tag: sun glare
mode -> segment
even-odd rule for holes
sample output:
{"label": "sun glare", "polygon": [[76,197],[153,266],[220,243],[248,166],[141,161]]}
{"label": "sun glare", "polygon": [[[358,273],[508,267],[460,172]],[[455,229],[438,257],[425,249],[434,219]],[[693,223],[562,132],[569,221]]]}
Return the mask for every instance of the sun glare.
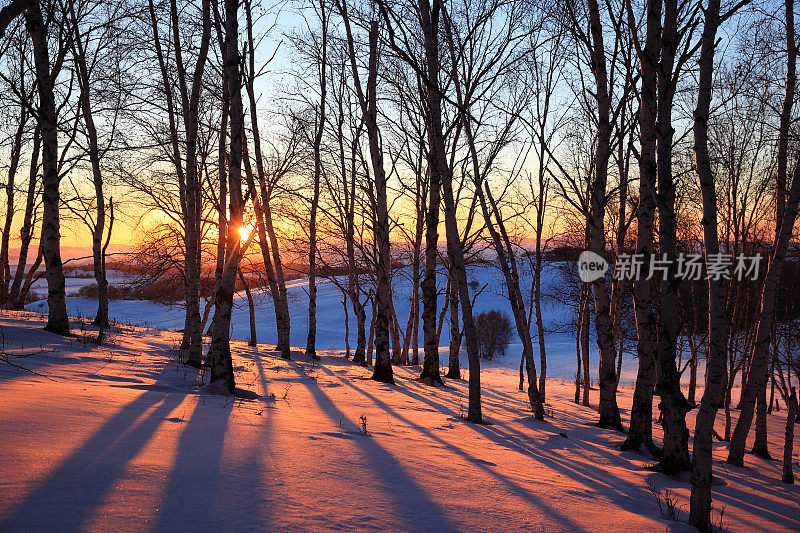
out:
{"label": "sun glare", "polygon": [[242,242],[243,242],[247,241],[253,228],[250,226],[242,226],[239,228],[240,238]]}

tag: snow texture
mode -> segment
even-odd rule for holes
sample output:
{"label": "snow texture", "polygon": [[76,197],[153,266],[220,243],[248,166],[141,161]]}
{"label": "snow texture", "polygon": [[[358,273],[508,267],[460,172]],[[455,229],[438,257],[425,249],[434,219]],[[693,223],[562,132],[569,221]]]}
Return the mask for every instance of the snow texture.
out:
{"label": "snow texture", "polygon": [[[482,373],[484,412],[490,425],[465,423],[466,383],[447,379],[447,387],[432,388],[415,381],[419,367],[395,367],[395,387],[369,380],[370,371],[337,356],[324,355],[319,362],[306,361],[298,349],[292,362],[283,360],[262,343],[253,349],[238,341],[232,347],[238,387],[259,394],[253,401],[200,393],[204,374],[175,363],[179,333],[125,326],[113,328],[105,345],[95,346],[89,337],[62,338],[42,331],[43,317],[31,312],[0,313],[3,348],[13,366],[0,360],[0,531],[504,531],[686,531],[689,484],[646,469],[653,461],[639,453],[618,451],[624,434],[593,427],[596,410],[571,403],[573,385],[552,380],[548,384],[548,418],[542,423],[531,418],[524,393],[516,390],[517,372],[499,367]],[[715,442],[714,520],[724,508],[723,525],[727,531],[800,531],[800,488],[779,483],[781,464],[747,455],[744,469],[723,465],[727,444]],[[647,480],[659,491],[674,491],[682,508],[678,523],[661,516]],[[777,453],[781,447],[785,410],[768,416],[770,448]],[[623,386],[618,397],[626,423],[633,389]],[[694,411],[687,416],[690,429],[694,424]],[[591,391],[591,401],[596,407],[597,391]]]}

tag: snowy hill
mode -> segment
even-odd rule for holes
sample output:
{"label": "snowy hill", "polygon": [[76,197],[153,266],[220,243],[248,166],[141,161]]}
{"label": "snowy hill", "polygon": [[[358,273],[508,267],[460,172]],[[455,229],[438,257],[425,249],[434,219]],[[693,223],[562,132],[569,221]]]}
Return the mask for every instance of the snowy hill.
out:
{"label": "snowy hill", "polygon": [[[548,364],[548,375],[561,379],[573,379],[576,365],[574,332],[565,330],[563,324],[569,320],[569,310],[550,299],[544,299],[545,325],[548,331],[546,341]],[[112,320],[125,324],[176,330],[183,328],[185,313],[180,306],[170,307],[147,301],[119,300],[110,302],[109,315]],[[318,318],[317,347],[329,351],[344,351],[344,314],[341,291],[330,281],[318,280],[317,307]],[[500,309],[510,314],[510,307],[503,293],[504,281],[500,271],[492,267],[470,268],[470,280],[478,283],[480,293],[476,298],[475,312],[493,309]],[[291,343],[295,346],[305,346],[308,324],[308,307],[307,280],[287,281],[291,320]],[[277,342],[274,308],[268,293],[255,292],[258,341],[270,343]],[[410,301],[398,295],[411,294],[411,283],[405,272],[396,271],[393,277],[396,314],[404,328],[410,311]],[[249,340],[248,311],[244,293],[237,294],[231,334],[234,339]],[[522,348],[515,333],[505,357],[484,365],[491,367],[518,369]],[[66,301],[71,316],[93,317],[97,309],[96,301],[72,297]],[[543,291],[558,291],[564,283],[559,274],[552,269],[546,269],[543,278]],[[624,358],[622,383],[631,383],[635,380],[637,361],[631,354]],[[446,362],[450,338],[448,323],[446,317],[440,340],[440,353]],[[591,342],[591,379],[596,379],[598,360],[596,345]],[[69,278],[68,293],[94,280]],[[43,300],[27,305],[28,310],[47,313],[47,302]],[[355,347],[356,339],[355,318],[350,310],[350,344]],[[532,276],[526,273],[521,276],[523,290],[531,284]],[[439,275],[440,295],[445,289],[445,278]],[[369,304],[366,308],[368,328],[372,310]],[[46,284],[40,279],[40,293],[46,294]],[[462,350],[462,368],[466,368],[466,353]],[[420,321],[420,354],[422,351],[422,326]],[[443,305],[444,297],[439,296],[439,306]]]}
{"label": "snowy hill", "polygon": [[[465,382],[448,380],[448,388],[430,388],[414,380],[420,368],[396,368],[397,386],[369,381],[369,371],[338,357],[324,355],[319,363],[304,361],[298,352],[291,363],[280,359],[263,344],[254,349],[237,342],[233,347],[237,384],[258,393],[259,399],[244,401],[201,393],[202,375],[173,361],[179,334],[128,327],[113,328],[106,345],[98,347],[81,337],[67,339],[43,332],[41,318],[34,313],[0,313],[5,353],[15,366],[0,361],[0,433],[3,437],[0,472],[0,530],[125,531],[640,531],[689,530],[685,524],[689,484],[648,470],[649,457],[618,450],[623,434],[591,427],[597,412],[571,403],[572,385],[551,381],[547,389],[552,415],[543,422],[532,419],[514,373],[492,368],[482,374],[484,412],[491,424],[479,426],[461,420],[466,402]],[[800,488],[779,483],[781,464],[747,456],[745,469],[715,464],[714,523],[721,518],[726,531],[800,531]],[[680,523],[661,515],[648,483],[664,498],[668,490],[677,497]],[[782,441],[783,412],[769,416],[769,445],[777,452]],[[631,399],[631,389],[620,390],[619,399],[626,424]],[[727,445],[716,442],[715,459],[722,460]],[[686,419],[692,429],[694,411]]]}

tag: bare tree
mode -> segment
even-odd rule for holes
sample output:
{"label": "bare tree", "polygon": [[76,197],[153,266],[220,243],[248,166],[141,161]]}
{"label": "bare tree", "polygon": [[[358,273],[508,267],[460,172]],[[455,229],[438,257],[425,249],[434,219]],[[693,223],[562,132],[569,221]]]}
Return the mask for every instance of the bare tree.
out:
{"label": "bare tree", "polygon": [[186,317],[181,352],[185,355],[184,364],[199,367],[202,361],[202,335],[199,305],[201,258],[200,242],[201,228],[202,193],[198,159],[199,108],[204,75],[211,39],[211,11],[210,0],[202,1],[202,33],[191,79],[184,57],[177,0],[170,0],[170,35],[179,90],[178,96],[183,124],[185,155],[181,153],[178,134],[177,111],[172,92],[166,55],[159,34],[156,12],[153,1],[149,0],[149,9],[154,42],[162,78],[163,89],[166,99],[172,151],[171,155],[179,182],[180,201],[185,237]]}
{"label": "bare tree", "polygon": [[[30,98],[29,90],[25,86],[25,62],[20,58],[17,73],[9,81],[14,84],[13,92],[22,96],[24,100],[19,104],[18,118],[13,122],[17,125],[12,135],[7,175],[7,180],[5,185],[6,201],[6,211],[0,246],[0,304],[5,304],[9,298],[10,275],[9,256],[9,246],[12,223],[15,213],[16,180],[24,144],[26,127],[30,114],[28,107]],[[19,39],[17,43],[17,49],[22,56],[25,51],[25,42]]]}
{"label": "bare tree", "polygon": [[[122,44],[116,37],[117,26],[91,16],[98,6],[89,2],[71,3],[69,5],[70,28],[73,34],[70,43],[80,92],[79,97],[82,119],[85,127],[86,149],[90,165],[94,192],[94,216],[85,217],[92,235],[92,252],[94,276],[98,287],[98,309],[93,323],[103,329],[108,328],[108,281],[106,276],[103,238],[107,230],[110,239],[111,226],[107,222],[104,176],[101,158],[109,150],[115,131],[108,132],[109,146],[101,148],[101,140],[95,120],[97,99],[92,87],[101,84],[110,85],[111,80],[119,78],[111,70],[119,67]],[[107,121],[115,130],[121,107],[118,91],[116,100],[108,103],[114,114]],[[100,13],[104,20],[113,21],[119,19],[119,13]],[[114,54],[114,58],[102,57],[109,48]],[[104,68],[108,72],[98,72]]]}
{"label": "bare tree", "polygon": [[[709,331],[705,389],[696,419],[692,457],[690,511],[689,522],[702,531],[711,531],[712,438],[717,411],[722,404],[726,367],[726,344],[728,330],[725,313],[725,286],[722,279],[708,277],[709,306]],[[698,177],[702,196],[703,232],[706,262],[720,251],[717,215],[717,199],[714,176],[709,155],[708,131],[717,31],[722,21],[731,16],[738,5],[721,16],[719,0],[709,0],[704,15],[704,21],[700,48],[697,104],[694,113],[694,148]]]}
{"label": "bare tree", "polygon": [[370,157],[375,190],[375,209],[374,238],[377,251],[375,341],[376,354],[373,379],[387,383],[394,383],[389,351],[389,327],[391,319],[391,299],[390,270],[391,266],[389,232],[389,220],[387,198],[387,178],[384,167],[383,154],[377,120],[377,84],[379,64],[378,50],[380,21],[375,19],[368,21],[368,47],[369,53],[366,92],[362,86],[356,60],[354,39],[346,4],[344,0],[339,0],[337,4],[345,26],[353,80],[368,137]]}
{"label": "bare tree", "polygon": [[[33,133],[33,145],[29,165],[29,173],[25,207],[22,225],[20,229],[20,242],[19,255],[13,281],[9,291],[8,301],[13,307],[21,308],[24,304],[31,282],[27,281],[23,286],[23,281],[26,277],[25,273],[30,245],[33,239],[34,233],[36,209],[36,199],[38,188],[37,176],[39,168],[39,158],[41,143],[40,129],[37,123]],[[38,247],[37,258],[29,270],[27,279],[31,281],[42,260],[42,254],[41,247]]]}
{"label": "bare tree", "polygon": [[798,410],[798,401],[795,389],[793,386],[787,400],[787,420],[785,430],[785,439],[781,482],[789,484],[793,484],[794,480],[792,456],[794,435],[794,425]]}
{"label": "bare tree", "polygon": [[242,191],[242,161],[244,142],[244,115],[241,91],[242,80],[239,58],[239,29],[238,10],[239,4],[237,0],[224,0],[225,11],[224,28],[225,39],[224,70],[225,89],[229,99],[229,112],[230,137],[228,170],[229,212],[227,223],[225,257],[225,264],[220,282],[216,289],[215,310],[211,342],[206,360],[211,370],[211,382],[222,380],[229,393],[236,394],[235,382],[230,345],[230,326],[236,277],[243,252],[240,231],[243,222],[244,202]]}
{"label": "bare tree", "polygon": [[[605,209],[607,202],[608,165],[611,154],[611,104],[602,19],[599,5],[596,0],[586,0],[589,31],[588,36],[581,28],[582,23],[570,5],[570,15],[577,35],[589,52],[595,87],[594,95],[597,111],[597,127],[594,160],[594,174],[590,192],[590,207],[587,229],[589,250],[601,256],[605,250]],[[595,313],[595,325],[600,356],[600,416],[597,426],[622,430],[622,425],[616,398],[616,372],[615,367],[616,355],[610,301],[604,277],[592,282]]]}
{"label": "bare tree", "polygon": [[[641,81],[639,114],[639,200],[636,214],[637,222],[637,235],[636,252],[644,258],[644,268],[648,268],[654,249],[653,235],[656,206],[657,157],[656,150],[657,90],[659,49],[661,45],[661,0],[651,0],[646,3],[646,27],[644,44],[639,42],[638,30],[630,0],[626,0],[630,28],[639,60]],[[633,399],[628,437],[621,448],[637,450],[643,445],[652,452],[657,451],[652,439],[652,408],[655,379],[655,355],[657,339],[658,318],[653,306],[652,285],[649,276],[634,279],[634,305],[638,335],[637,357],[639,365]]]}
{"label": "bare tree", "polygon": [[[765,395],[768,378],[769,358],[775,312],[775,305],[778,287],[800,202],[800,163],[795,166],[791,186],[784,206],[783,195],[780,191],[785,191],[787,186],[787,161],[789,126],[794,98],[796,82],[796,66],[797,50],[794,27],[794,7],[791,0],[785,2],[786,22],[787,65],[786,90],[780,120],[777,163],[778,161],[776,184],[780,197],[776,204],[777,210],[776,219],[780,221],[771,250],[771,254],[761,296],[760,312],[751,359],[750,369],[743,385],[740,407],[740,414],[732,436],[727,463],[742,466],[747,436],[752,422],[759,392]],[[762,440],[761,451],[762,455],[766,453],[766,441]]]}
{"label": "bare tree", "polygon": [[[253,193],[253,202],[260,247],[276,315],[277,341],[276,350],[281,353],[282,358],[287,359],[291,358],[290,337],[290,319],[284,271],[276,232],[274,226],[271,202],[272,196],[271,185],[289,168],[293,155],[291,151],[297,145],[292,138],[288,144],[286,157],[280,160],[274,169],[272,179],[268,185],[267,171],[262,150],[255,85],[257,76],[255,60],[256,42],[253,31],[254,22],[252,12],[252,1],[244,2],[247,24],[247,69],[244,77],[245,85],[249,100],[250,118],[258,179],[258,188],[255,183],[250,183]],[[323,31],[328,31],[325,25]]]}
{"label": "bare tree", "polygon": [[51,68],[47,37],[47,32],[41,10],[38,2],[33,2],[25,12],[26,28],[32,39],[37,83],[37,90],[39,97],[38,110],[42,141],[43,199],[43,217],[41,246],[45,263],[48,288],[48,320],[44,330],[68,337],[70,333],[66,302],[65,280],[60,252],[60,190],[61,174],[59,170],[58,119],[53,89],[58,69]]}
{"label": "bare tree", "polygon": [[0,39],[4,36],[7,28],[13,20],[22,15],[32,4],[37,3],[37,0],[13,0],[1,9],[0,10]]}
{"label": "bare tree", "polygon": [[317,234],[317,215],[322,177],[322,164],[321,145],[325,127],[326,115],[325,111],[327,88],[326,70],[327,66],[327,36],[328,28],[326,6],[324,0],[319,3],[319,15],[321,23],[322,41],[319,62],[319,80],[320,88],[319,107],[316,113],[315,130],[313,145],[314,160],[313,191],[311,203],[311,214],[309,222],[308,288],[309,298],[309,324],[306,349],[306,355],[317,359],[316,348],[316,301],[317,293],[316,280]]}

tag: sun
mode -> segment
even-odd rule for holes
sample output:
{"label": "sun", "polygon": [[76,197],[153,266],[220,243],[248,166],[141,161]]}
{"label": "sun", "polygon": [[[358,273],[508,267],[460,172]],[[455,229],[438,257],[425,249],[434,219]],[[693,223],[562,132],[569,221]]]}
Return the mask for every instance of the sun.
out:
{"label": "sun", "polygon": [[253,227],[249,225],[244,225],[239,228],[240,239],[242,242],[246,242],[248,240],[253,229]]}

